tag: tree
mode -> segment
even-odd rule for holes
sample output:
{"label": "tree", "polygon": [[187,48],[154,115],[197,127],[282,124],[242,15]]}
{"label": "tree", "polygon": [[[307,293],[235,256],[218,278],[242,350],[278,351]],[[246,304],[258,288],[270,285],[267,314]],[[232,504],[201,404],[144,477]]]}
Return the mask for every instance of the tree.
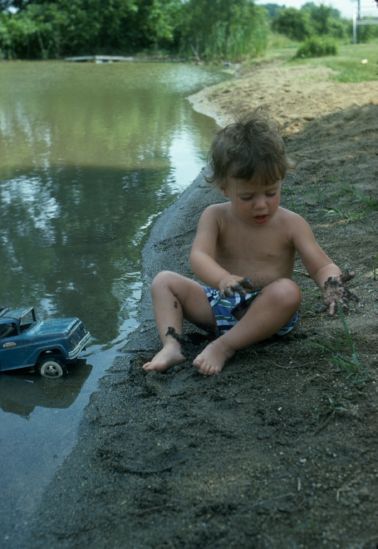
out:
{"label": "tree", "polygon": [[309,19],[312,27],[313,34],[324,36],[328,35],[340,39],[345,38],[348,32],[348,27],[347,22],[342,20],[339,11],[329,6],[322,4],[318,6],[310,2],[303,6],[302,10],[309,15]]}
{"label": "tree", "polygon": [[250,0],[211,0],[189,0],[184,6],[180,39],[181,48],[186,52],[190,51],[196,58],[212,59],[216,58],[227,59],[240,59],[243,55],[260,53],[266,45],[267,35],[267,18],[265,9],[257,7]]}
{"label": "tree", "polygon": [[[0,30],[0,48],[7,57],[37,58],[58,57],[65,55],[104,53],[124,53],[159,45],[161,41],[169,42],[173,35],[174,23],[172,19],[177,8],[181,6],[180,0],[57,0],[53,2],[45,0],[35,0],[31,2],[18,2],[20,9],[14,13],[4,12],[3,24]],[[11,4],[15,7],[15,2],[7,3],[7,7]]]}
{"label": "tree", "polygon": [[302,10],[298,10],[294,8],[283,8],[278,14],[272,22],[272,29],[287,36],[293,40],[303,41],[310,36],[311,32],[309,17],[307,13]]}
{"label": "tree", "polygon": [[190,52],[200,59],[239,59],[245,55],[255,55],[263,51],[267,41],[267,13],[264,8],[256,7],[251,0],[56,0],[0,0],[0,49],[4,57],[45,58],[101,53],[113,53],[122,54],[145,50],[168,49],[172,51]]}
{"label": "tree", "polygon": [[[21,11],[25,9],[28,5],[32,3],[33,0],[0,0],[0,9],[3,11],[11,10],[17,11]],[[35,0],[34,3],[39,3],[38,0]]]}
{"label": "tree", "polygon": [[170,44],[174,42],[175,38],[175,33],[177,21],[182,8],[182,4],[180,0],[153,0],[151,7],[147,14],[146,21],[147,27],[149,30],[149,34],[155,47],[161,44]]}
{"label": "tree", "polygon": [[273,3],[267,3],[263,5],[264,7],[267,11],[269,15],[269,17],[273,18],[278,14],[281,9],[282,11],[282,5],[277,4]]}
{"label": "tree", "polygon": [[[130,51],[142,50],[151,48],[168,47],[174,42],[175,31],[178,14],[182,8],[181,0],[138,0],[124,12],[124,17],[119,17],[119,13],[114,13],[111,19],[113,23],[117,26],[118,46]],[[114,32],[112,32],[112,37],[108,35],[107,42],[114,40]],[[102,25],[102,30],[104,33],[104,29],[110,25]]]}
{"label": "tree", "polygon": [[348,32],[348,23],[341,19],[339,11],[324,5],[318,6],[311,2],[307,2],[300,11],[294,8],[283,8],[273,20],[272,25],[273,30],[285,35],[294,40],[302,41],[311,36],[317,35],[320,36],[332,36],[333,38],[344,39]]}

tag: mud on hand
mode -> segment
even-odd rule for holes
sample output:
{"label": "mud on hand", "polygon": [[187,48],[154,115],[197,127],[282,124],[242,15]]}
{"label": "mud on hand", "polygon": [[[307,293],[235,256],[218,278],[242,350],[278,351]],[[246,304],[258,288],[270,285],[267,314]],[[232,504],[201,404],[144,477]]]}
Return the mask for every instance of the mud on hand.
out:
{"label": "mud on hand", "polygon": [[351,271],[346,271],[338,277],[329,277],[324,284],[323,293],[325,306],[328,313],[332,316],[336,313],[338,307],[340,304],[344,312],[348,312],[350,303],[352,301],[357,302],[359,301],[358,297],[347,288],[346,288],[345,284],[355,276],[355,273]]}
{"label": "mud on hand", "polygon": [[225,296],[230,296],[234,294],[235,292],[237,293],[244,294],[248,292],[254,291],[255,289],[253,286],[251,279],[248,277],[246,277],[241,280],[235,284],[231,286],[226,288],[223,292]]}

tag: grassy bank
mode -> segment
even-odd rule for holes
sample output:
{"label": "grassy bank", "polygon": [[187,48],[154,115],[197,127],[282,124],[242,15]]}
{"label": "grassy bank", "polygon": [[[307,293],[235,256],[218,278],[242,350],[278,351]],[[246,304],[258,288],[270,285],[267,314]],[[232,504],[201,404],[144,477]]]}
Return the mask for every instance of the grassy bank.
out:
{"label": "grassy bank", "polygon": [[365,44],[350,44],[338,46],[338,54],[330,56],[301,59],[295,57],[300,44],[292,41],[284,37],[273,35],[265,55],[257,60],[246,62],[243,66],[243,72],[247,72],[254,67],[262,63],[280,61],[287,67],[299,65],[306,65],[310,67],[324,67],[332,69],[335,72],[334,79],[339,82],[356,83],[361,82],[378,80],[378,39]]}
{"label": "grassy bank", "polygon": [[367,44],[353,44],[341,46],[337,55],[333,56],[303,60],[292,60],[289,62],[297,64],[306,63],[313,66],[325,66],[332,69],[335,73],[334,79],[340,82],[356,83],[360,82],[378,80],[378,40]]}

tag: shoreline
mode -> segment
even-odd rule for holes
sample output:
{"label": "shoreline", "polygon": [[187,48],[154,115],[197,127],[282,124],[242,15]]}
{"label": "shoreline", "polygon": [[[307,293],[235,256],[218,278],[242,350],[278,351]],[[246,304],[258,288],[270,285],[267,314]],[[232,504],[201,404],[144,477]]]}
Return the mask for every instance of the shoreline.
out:
{"label": "shoreline", "polygon": [[[101,417],[114,416],[114,410],[122,407],[123,398],[114,394],[118,386],[129,383],[135,352],[154,353],[160,344],[154,318],[150,292],[150,283],[155,273],[161,270],[170,269],[188,274],[189,265],[185,258],[188,254],[198,217],[205,206],[223,197],[204,180],[205,166],[193,181],[168,208],[163,211],[152,225],[149,235],[142,251],[142,270],[143,288],[138,310],[138,328],[131,333],[124,348],[99,381],[99,385],[86,407],[79,428],[78,441],[57,472],[42,498],[44,509],[56,508],[59,500],[59,508],[64,509],[73,495],[82,474],[82,466],[96,450],[92,443],[102,438],[101,429],[96,426],[99,412]],[[32,527],[32,539],[24,545],[19,541],[18,549],[43,549],[49,544],[56,546],[56,538],[50,535],[50,524],[55,522],[55,517],[46,512],[42,523],[38,516]],[[214,119],[218,124],[221,120],[216,118],[216,109],[195,107],[196,96],[200,95],[201,99],[206,90],[215,86],[209,86],[187,98],[195,111]],[[98,479],[96,474],[91,479],[89,474],[88,483],[98,486]],[[63,543],[58,546],[71,548],[70,544]],[[9,548],[14,548],[13,541]],[[107,481],[103,479],[104,486]],[[3,549],[8,549],[6,544]]]}
{"label": "shoreline", "polygon": [[230,118],[221,113],[219,108],[216,104],[209,99],[209,94],[212,89],[220,85],[216,83],[216,85],[203,88],[203,89],[198,92],[187,97],[187,98],[191,105],[194,110],[199,113],[214,119],[214,120],[219,127],[225,126]]}
{"label": "shoreline", "polygon": [[[153,225],[142,253],[143,288],[138,315],[139,327],[130,334],[126,345],[100,381],[97,391],[92,394],[80,425],[77,443],[60,468],[44,494],[41,509],[31,528],[32,538],[24,545],[18,545],[19,549],[43,549],[48,546],[71,549],[72,526],[75,521],[76,506],[71,507],[73,501],[90,500],[94,505],[87,507],[101,516],[111,504],[112,495],[106,503],[94,502],[92,494],[102,493],[107,485],[113,483],[119,467],[113,457],[120,451],[119,441],[128,441],[124,426],[131,423],[135,424],[137,443],[143,446],[143,430],[137,426],[138,410],[144,404],[140,396],[144,386],[155,395],[155,379],[161,376],[153,372],[145,376],[140,366],[148,355],[154,355],[160,344],[153,314],[149,284],[155,273],[164,269],[171,269],[189,275],[188,255],[198,218],[203,208],[217,200],[222,200],[222,196],[204,180],[204,169],[171,206],[162,212]],[[165,465],[154,468],[155,459],[149,459],[144,450],[130,456],[124,472],[132,478],[140,468],[142,477],[165,470]],[[113,533],[111,547],[115,548],[128,546],[142,549],[155,547],[152,533],[146,544],[121,528],[117,533]],[[112,471],[95,468],[89,464],[99,455],[112,462]],[[98,547],[109,547],[100,533],[100,538],[88,543]],[[185,379],[186,375],[183,369],[177,376],[179,386]],[[131,421],[124,403],[133,410]],[[147,458],[147,471],[139,462]],[[128,540],[125,546],[124,535]],[[93,521],[87,516],[88,523]]]}

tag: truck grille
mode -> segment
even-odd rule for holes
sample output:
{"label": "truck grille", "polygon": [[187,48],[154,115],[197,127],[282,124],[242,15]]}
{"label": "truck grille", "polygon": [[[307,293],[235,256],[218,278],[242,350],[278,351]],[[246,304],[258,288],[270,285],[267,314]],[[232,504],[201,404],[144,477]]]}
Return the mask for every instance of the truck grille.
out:
{"label": "truck grille", "polygon": [[81,322],[80,324],[70,336],[69,340],[70,342],[70,348],[74,349],[83,338],[87,332],[83,324]]}

